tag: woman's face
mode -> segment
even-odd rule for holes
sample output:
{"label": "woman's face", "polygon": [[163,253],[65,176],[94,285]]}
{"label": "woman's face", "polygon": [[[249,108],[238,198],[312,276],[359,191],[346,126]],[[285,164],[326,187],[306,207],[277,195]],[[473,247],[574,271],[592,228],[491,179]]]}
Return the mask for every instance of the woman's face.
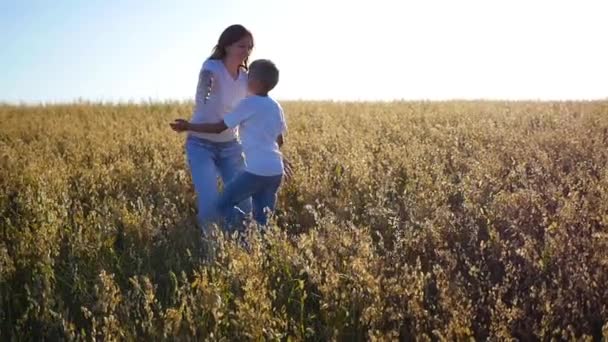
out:
{"label": "woman's face", "polygon": [[232,44],[226,47],[227,58],[243,61],[248,58],[253,48],[253,42],[250,36],[246,36]]}

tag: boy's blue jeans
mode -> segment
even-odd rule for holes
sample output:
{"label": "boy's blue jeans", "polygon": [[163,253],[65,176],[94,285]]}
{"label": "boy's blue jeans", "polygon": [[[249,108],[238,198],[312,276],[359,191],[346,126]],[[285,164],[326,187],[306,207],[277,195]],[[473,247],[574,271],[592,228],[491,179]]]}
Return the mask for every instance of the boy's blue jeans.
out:
{"label": "boy's blue jeans", "polygon": [[254,219],[261,225],[266,225],[268,216],[274,211],[277,198],[277,193],[282,181],[282,175],[270,176],[260,176],[244,171],[226,186],[218,201],[218,211],[224,218],[229,225],[241,223],[246,213],[242,209],[235,206],[240,202],[250,197],[252,201],[253,213]]}
{"label": "boy's blue jeans", "polygon": [[[239,174],[244,170],[244,160],[242,154],[242,147],[236,140],[227,142],[215,142],[193,136],[188,136],[185,147],[189,166],[191,171],[192,179],[196,194],[198,211],[197,217],[201,228],[205,229],[206,225],[214,221],[220,215],[217,211],[217,201],[219,197],[218,184],[218,174],[222,179],[224,187]],[[238,205],[242,212],[247,213],[251,212],[251,200],[247,197],[242,197]]]}

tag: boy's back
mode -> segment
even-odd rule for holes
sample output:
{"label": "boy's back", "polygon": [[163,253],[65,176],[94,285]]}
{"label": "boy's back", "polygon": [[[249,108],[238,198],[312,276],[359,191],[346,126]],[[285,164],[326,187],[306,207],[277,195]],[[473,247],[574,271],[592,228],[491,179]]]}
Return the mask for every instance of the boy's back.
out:
{"label": "boy's back", "polygon": [[244,154],[245,155],[246,171],[256,175],[265,176],[270,176],[281,175],[283,172],[283,165],[282,156],[277,141],[278,136],[286,132],[287,128],[282,109],[280,105],[275,100],[268,96],[251,95],[241,101],[235,110],[224,117],[225,124],[229,127],[239,127],[238,131]]}

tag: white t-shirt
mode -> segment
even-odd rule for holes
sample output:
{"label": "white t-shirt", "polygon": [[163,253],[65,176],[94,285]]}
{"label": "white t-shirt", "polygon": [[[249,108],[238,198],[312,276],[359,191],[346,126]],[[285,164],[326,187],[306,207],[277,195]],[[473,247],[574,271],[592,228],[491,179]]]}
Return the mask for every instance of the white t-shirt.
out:
{"label": "white t-shirt", "polygon": [[[241,69],[236,81],[230,74],[221,60],[217,60],[207,59],[202,66],[199,76],[195,100],[195,106],[191,121],[193,123],[215,123],[223,120],[224,115],[233,110],[240,101],[247,96],[247,81],[248,77],[246,71]],[[234,140],[237,136],[237,129],[229,129],[218,134],[208,133],[189,132],[189,134],[209,140],[219,142],[224,142]],[[211,86],[210,92],[206,81],[209,80],[209,73],[211,73]]]}
{"label": "white t-shirt", "polygon": [[245,158],[245,171],[262,176],[270,176],[281,175],[283,172],[283,163],[282,156],[277,141],[278,136],[287,132],[287,127],[282,109],[278,102],[267,96],[263,96],[251,95],[240,102],[234,110],[224,116],[224,122],[229,128],[239,127],[239,137],[242,145]]}

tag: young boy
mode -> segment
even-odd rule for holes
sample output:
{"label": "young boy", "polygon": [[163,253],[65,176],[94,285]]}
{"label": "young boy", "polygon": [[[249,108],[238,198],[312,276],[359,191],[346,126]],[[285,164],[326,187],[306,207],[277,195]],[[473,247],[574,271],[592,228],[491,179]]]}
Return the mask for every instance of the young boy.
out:
{"label": "young boy", "polygon": [[272,213],[275,208],[277,193],[283,177],[284,163],[280,148],[283,143],[283,135],[287,129],[285,120],[281,106],[267,94],[278,84],[279,72],[274,63],[269,60],[262,59],[252,62],[249,68],[248,88],[250,95],[241,101],[233,111],[225,115],[222,122],[194,124],[182,119],[178,119],[170,125],[176,132],[189,131],[208,133],[219,133],[229,128],[238,127],[239,135],[245,158],[245,170],[224,187],[223,193],[218,200],[218,211],[230,224],[240,220],[244,214],[238,210],[237,204],[248,197],[252,197],[253,213],[254,219],[263,226],[267,224],[267,212]]}

